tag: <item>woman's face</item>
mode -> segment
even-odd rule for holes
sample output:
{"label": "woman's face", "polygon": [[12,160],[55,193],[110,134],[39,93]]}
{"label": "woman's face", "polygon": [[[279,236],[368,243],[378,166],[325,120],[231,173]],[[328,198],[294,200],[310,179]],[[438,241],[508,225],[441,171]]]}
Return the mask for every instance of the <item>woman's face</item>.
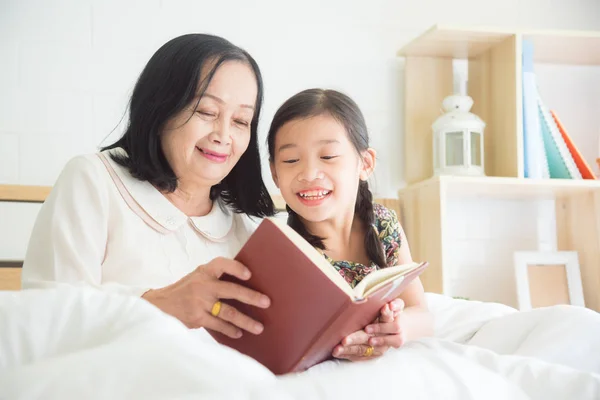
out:
{"label": "woman's face", "polygon": [[258,88],[253,69],[243,62],[230,61],[221,65],[214,74],[213,78],[199,102],[195,99],[183,110],[167,123],[161,138],[162,148],[166,158],[178,179],[178,185],[215,186],[227,176],[247,148],[251,137],[250,125],[254,115]]}

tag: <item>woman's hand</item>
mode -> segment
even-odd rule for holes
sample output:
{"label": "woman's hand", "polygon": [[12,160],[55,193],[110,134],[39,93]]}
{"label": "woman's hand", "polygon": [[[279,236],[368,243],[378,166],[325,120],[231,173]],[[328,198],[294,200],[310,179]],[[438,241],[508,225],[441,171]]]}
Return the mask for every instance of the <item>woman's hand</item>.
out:
{"label": "woman's hand", "polygon": [[343,339],[340,345],[336,346],[333,351],[333,357],[345,359],[352,361],[362,361],[383,355],[390,347],[398,348],[404,343],[405,339],[402,328],[401,318],[401,314],[404,308],[404,304],[403,300],[398,298],[383,306],[380,312],[380,316],[374,323],[369,325],[362,330],[356,332],[349,335]]}
{"label": "woman's hand", "polygon": [[225,282],[218,279],[224,274],[229,274],[243,280],[250,279],[251,272],[242,264],[234,260],[223,258],[216,258],[205,265],[201,265],[197,269],[171,285],[159,289],[147,291],[142,297],[163,311],[177,318],[190,328],[206,328],[218,331],[232,338],[240,338],[243,330],[256,334],[262,333],[263,328],[262,324],[250,318],[233,307],[223,303],[217,316],[213,316],[211,312],[215,303],[221,299],[233,299],[251,305],[263,308],[267,308],[270,304],[270,299],[265,295],[231,282]]}

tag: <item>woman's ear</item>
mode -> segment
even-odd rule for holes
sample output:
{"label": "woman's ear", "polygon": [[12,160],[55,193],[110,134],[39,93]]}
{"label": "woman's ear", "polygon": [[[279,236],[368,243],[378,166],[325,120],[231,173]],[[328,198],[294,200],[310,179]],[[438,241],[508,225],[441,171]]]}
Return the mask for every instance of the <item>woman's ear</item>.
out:
{"label": "woman's ear", "polygon": [[279,188],[277,175],[275,169],[274,164],[271,160],[269,163],[270,167],[270,171],[271,171],[272,178],[274,182],[277,187],[278,188]]}
{"label": "woman's ear", "polygon": [[376,152],[373,148],[369,148],[361,154],[362,158],[362,165],[360,173],[360,179],[365,182],[370,177],[373,172],[375,168],[376,160]]}

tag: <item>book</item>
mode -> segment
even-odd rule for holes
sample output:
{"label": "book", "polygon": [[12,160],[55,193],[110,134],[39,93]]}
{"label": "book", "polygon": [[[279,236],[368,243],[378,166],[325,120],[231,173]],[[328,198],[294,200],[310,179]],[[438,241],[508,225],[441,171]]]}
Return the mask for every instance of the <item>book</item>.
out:
{"label": "book", "polygon": [[581,154],[571,138],[566,131],[562,123],[558,117],[555,111],[549,110],[563,138],[581,174],[584,179],[588,179],[595,180],[596,178],[592,169]]}
{"label": "book", "polygon": [[346,335],[362,329],[376,319],[383,305],[398,297],[407,286],[427,268],[427,263],[413,263],[379,269],[369,274],[353,288],[346,281],[321,253],[284,222],[275,218],[265,218],[234,258],[252,271],[252,277],[244,282],[226,274],[221,279],[245,286],[265,294],[271,299],[271,306],[266,309],[250,306],[234,300],[221,300],[264,325],[264,331],[258,336],[245,331],[240,339],[234,339],[213,330],[207,330],[216,341],[255,359],[277,375],[302,371],[330,358],[334,348]]}
{"label": "book", "polygon": [[533,56],[534,50],[533,41],[524,39],[522,44],[523,48],[522,55],[522,73],[523,79],[522,83],[523,107],[523,133],[524,165],[524,174],[525,178],[539,179],[546,179],[550,178],[549,166],[544,145],[540,116],[537,103],[538,93],[536,77],[534,70]]}
{"label": "book", "polygon": [[566,179],[582,179],[582,176],[566,144],[557,127],[555,122],[552,118],[549,111],[538,94],[538,102],[543,138],[549,165],[551,178]]}

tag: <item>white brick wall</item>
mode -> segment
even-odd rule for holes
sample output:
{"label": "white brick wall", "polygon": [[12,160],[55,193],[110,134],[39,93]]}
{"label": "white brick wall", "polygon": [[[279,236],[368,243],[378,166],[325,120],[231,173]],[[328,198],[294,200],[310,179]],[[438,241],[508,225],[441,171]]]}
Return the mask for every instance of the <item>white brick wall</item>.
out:
{"label": "white brick wall", "polygon": [[23,260],[26,250],[30,233],[34,225],[36,217],[40,209],[41,204],[25,203],[18,203],[6,202],[0,204],[0,261],[16,261]]}
{"label": "white brick wall", "polygon": [[456,198],[448,202],[446,226],[448,227],[444,258],[446,289],[449,295],[489,301],[496,301],[516,307],[516,295],[514,277],[513,252],[520,250],[537,250],[545,241],[544,231],[538,233],[538,214],[541,221],[550,222],[546,215],[538,210],[554,212],[554,200],[533,201],[529,200],[493,200],[481,198]]}
{"label": "white brick wall", "polygon": [[[354,97],[364,110],[379,157],[379,167],[376,173],[375,190],[380,196],[395,196],[397,188],[403,185],[401,155],[402,119],[402,63],[394,54],[408,40],[435,23],[581,29],[600,29],[600,3],[596,0],[512,0],[502,1],[460,0],[451,2],[440,0],[306,1],[299,3],[265,1],[202,2],[191,0],[0,0],[0,134],[12,136],[1,142],[18,161],[15,174],[14,157],[1,161],[0,183],[51,184],[68,158],[82,152],[94,151],[120,120],[135,79],[152,53],[168,39],[185,32],[202,31],[220,34],[249,50],[258,61],[264,73],[266,89],[265,110],[260,128],[263,139],[272,115],[281,102],[297,91],[310,86],[326,86],[344,90]],[[567,121],[575,128],[580,115],[586,114],[586,127],[594,114],[586,111],[565,112]],[[577,85],[590,101],[588,107],[597,109],[597,97],[590,92],[588,79]],[[33,168],[28,164],[43,155],[45,168]],[[48,152],[50,142],[64,149]],[[560,100],[560,92],[547,95]],[[598,148],[595,139],[588,148]],[[269,188],[276,189],[268,178]]]}
{"label": "white brick wall", "polygon": [[[312,0],[297,2],[237,0],[228,2],[187,0],[0,0],[0,183],[38,184],[51,185],[66,161],[76,154],[95,151],[102,141],[121,120],[135,79],[152,53],[167,40],[182,33],[200,31],[220,34],[251,52],[263,71],[266,89],[265,106],[260,127],[262,143],[272,115],[278,106],[293,93],[310,86],[324,86],[344,90],[353,97],[363,109],[372,134],[372,143],[378,152],[378,166],[374,182],[374,190],[378,196],[396,196],[397,189],[402,186],[403,62],[394,55],[405,42],[436,23],[567,29],[600,29],[600,2],[596,0],[455,0],[372,0],[368,1]],[[535,221],[531,231],[517,229],[524,209],[509,202],[466,202],[450,206],[457,230],[451,246],[475,279],[486,279],[508,263],[505,248],[535,245]],[[553,80],[553,72],[546,67],[541,71],[540,83],[552,106],[560,107],[565,120],[591,157],[595,157],[600,126],[597,113],[589,111],[600,109],[598,68],[587,71],[583,81],[562,68],[562,84]],[[573,98],[587,99],[583,108],[571,104]],[[264,169],[269,188],[275,191],[265,163]],[[16,245],[15,256],[23,254],[24,245]],[[0,230],[0,244],[11,234]],[[457,283],[457,293],[472,293]],[[504,217],[492,217],[490,210],[497,210]],[[8,226],[8,222],[0,212],[1,225]],[[29,222],[31,210],[22,219]]]}

